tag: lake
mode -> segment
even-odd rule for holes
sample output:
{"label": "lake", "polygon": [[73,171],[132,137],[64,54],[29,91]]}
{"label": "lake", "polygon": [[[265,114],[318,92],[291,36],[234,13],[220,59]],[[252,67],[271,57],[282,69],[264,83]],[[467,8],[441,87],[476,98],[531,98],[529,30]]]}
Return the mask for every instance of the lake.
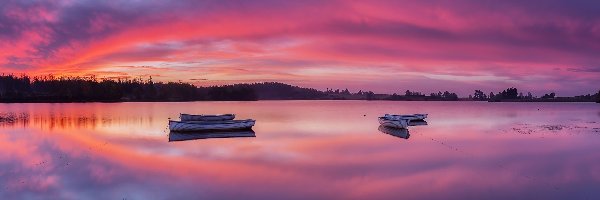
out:
{"label": "lake", "polygon": [[[588,103],[499,103],[477,102],[402,102],[380,101],[259,101],[251,102],[123,103],[29,104],[0,104],[0,113],[12,119],[0,121],[0,199],[596,199],[600,198],[600,104]],[[255,118],[254,137],[212,138],[169,142],[168,119],[177,119],[180,113],[236,113],[238,118]],[[428,113],[427,125],[409,127],[409,132],[396,135],[380,132],[377,117],[385,113]]]}

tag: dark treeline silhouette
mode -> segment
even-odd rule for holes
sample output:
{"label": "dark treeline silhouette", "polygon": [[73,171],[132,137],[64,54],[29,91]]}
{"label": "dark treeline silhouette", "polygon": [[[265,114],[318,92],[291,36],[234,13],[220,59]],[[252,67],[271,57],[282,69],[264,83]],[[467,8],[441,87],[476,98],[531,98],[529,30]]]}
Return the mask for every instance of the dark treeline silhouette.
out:
{"label": "dark treeline silhouette", "polygon": [[63,77],[57,78],[53,76],[45,76],[32,78],[25,76],[18,77],[11,75],[6,76],[0,76],[0,101],[5,102],[77,102],[100,101],[106,102],[117,101],[187,101],[200,100],[199,92],[196,87],[190,84],[169,82],[167,83],[157,82],[153,82],[151,78],[146,81],[140,79],[126,80],[103,80],[99,81],[93,77]]}
{"label": "dark treeline silhouette", "polygon": [[518,90],[517,88],[509,88],[501,92],[494,96],[496,100],[497,99],[519,99],[519,95]]}
{"label": "dark treeline silhouette", "polygon": [[455,101],[459,100],[457,93],[453,93],[446,91],[442,93],[441,91],[437,93],[432,93],[428,96],[419,92],[415,92],[413,91],[407,90],[404,95],[399,95],[395,93],[388,97],[387,100],[406,101]]}
{"label": "dark treeline silhouette", "polygon": [[555,93],[553,92],[549,94],[545,94],[540,98],[545,99],[552,99],[556,97]]}
{"label": "dark treeline silhouette", "polygon": [[133,101],[242,101],[265,100],[383,100],[406,101],[448,101],[467,100],[490,101],[579,101],[600,102],[600,92],[594,95],[590,94],[572,97],[556,97],[555,93],[546,94],[540,98],[534,97],[528,92],[526,96],[515,88],[509,88],[496,94],[492,92],[487,96],[482,90],[475,90],[474,95],[469,95],[469,99],[459,99],[457,94],[449,91],[434,93],[427,95],[415,91],[405,90],[404,95],[392,94],[377,94],[371,91],[360,91],[353,93],[346,89],[329,89],[322,91],[310,88],[304,88],[276,82],[270,82],[246,84],[239,84],[205,87],[197,87],[189,83],[175,82],[154,82],[151,77],[147,80],[140,79],[97,79],[93,77],[55,77],[51,75],[37,77],[6,75],[0,75],[0,102],[110,102]]}
{"label": "dark treeline silhouette", "polygon": [[325,92],[328,96],[325,98],[330,99],[353,100],[380,100],[403,101],[455,101],[459,99],[457,94],[446,91],[444,92],[432,93],[428,96],[419,92],[407,90],[404,93],[404,95],[400,95],[396,93],[391,94],[376,94],[371,91],[364,91],[360,90],[354,94],[347,89],[339,90],[341,89],[332,89],[328,88]]}
{"label": "dark treeline silhouette", "polygon": [[559,97],[553,92],[545,94],[539,98],[533,96],[530,91],[525,95],[516,88],[512,87],[495,94],[492,91],[489,95],[485,95],[483,91],[479,90],[475,90],[474,94],[469,96],[469,99],[477,101],[489,101],[493,102],[512,101],[526,102],[530,101],[537,102],[589,102],[600,101],[600,90],[598,93],[591,95],[593,94],[582,95],[570,97]]}
{"label": "dark treeline silhouette", "polygon": [[307,100],[318,99],[330,99],[326,93],[315,89],[298,87],[274,82],[203,87],[197,87],[191,84],[178,82],[154,82],[151,77],[148,81],[142,79],[124,80],[120,79],[114,80],[107,79],[99,80],[93,77],[64,77],[44,76],[31,78],[27,76],[0,75],[0,102],[91,102],[95,101],[102,102],[136,101],[234,101],[273,100],[282,100],[303,99]]}
{"label": "dark treeline silhouette", "polygon": [[302,100],[323,99],[327,99],[328,95],[324,92],[311,88],[303,88],[286,84],[275,82],[266,82],[264,83],[257,83],[249,84],[249,86],[255,90],[260,100]]}
{"label": "dark treeline silhouette", "polygon": [[347,89],[342,90],[338,89],[334,90],[328,88],[325,92],[310,88],[303,88],[282,83],[272,82],[245,84],[239,84],[205,87],[197,87],[188,83],[174,82],[154,82],[151,78],[147,80],[139,79],[125,80],[119,79],[115,80],[109,79],[98,80],[94,77],[63,77],[45,76],[32,78],[25,76],[1,75],[0,80],[0,102],[95,102],[144,101],[241,101],[264,100],[433,100],[437,101],[458,100],[458,96],[454,93],[446,92],[433,93],[429,96],[408,90],[402,95],[375,94],[371,91],[359,91],[353,94]]}
{"label": "dark treeline silhouette", "polygon": [[218,100],[220,101],[235,100],[308,100],[327,99],[328,95],[324,92],[309,88],[303,88],[286,84],[275,82],[263,82],[265,83],[237,84],[220,86],[202,87],[198,88],[201,95],[205,97],[203,100]]}
{"label": "dark treeline silhouette", "polygon": [[236,85],[218,86],[214,86],[203,88],[198,88],[198,91],[200,91],[199,97],[204,97],[197,100],[203,100],[226,101],[253,101],[258,100],[258,96],[253,88],[246,84],[238,84]]}
{"label": "dark treeline silhouette", "polygon": [[327,99],[342,100],[377,100],[381,99],[381,95],[376,95],[374,92],[370,91],[365,91],[359,90],[359,91],[355,93],[351,93],[347,88],[343,90],[338,89],[332,90],[334,89],[327,88],[325,92],[326,96],[327,94]]}

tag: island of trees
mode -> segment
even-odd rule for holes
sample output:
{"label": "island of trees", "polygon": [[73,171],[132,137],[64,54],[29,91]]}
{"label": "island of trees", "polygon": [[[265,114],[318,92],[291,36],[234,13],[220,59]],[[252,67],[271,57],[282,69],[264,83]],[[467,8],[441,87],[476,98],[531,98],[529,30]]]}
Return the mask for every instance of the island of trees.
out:
{"label": "island of trees", "polygon": [[557,97],[555,93],[546,94],[541,97],[535,97],[528,93],[524,95],[515,88],[509,88],[495,94],[493,92],[488,95],[480,90],[475,90],[475,93],[467,98],[459,98],[457,94],[449,91],[425,94],[415,91],[407,90],[400,94],[377,94],[371,91],[365,91],[351,92],[347,89],[332,89],[328,88],[324,91],[308,88],[304,88],[276,82],[269,82],[246,84],[239,84],[205,87],[197,87],[189,83],[177,82],[155,82],[150,78],[146,80],[140,79],[98,79],[94,77],[57,77],[50,75],[37,77],[6,75],[0,75],[0,102],[116,102],[139,101],[243,101],[266,100],[375,100],[408,101],[489,101],[493,102],[502,101],[600,101],[600,92],[594,95],[590,94],[572,97]]}

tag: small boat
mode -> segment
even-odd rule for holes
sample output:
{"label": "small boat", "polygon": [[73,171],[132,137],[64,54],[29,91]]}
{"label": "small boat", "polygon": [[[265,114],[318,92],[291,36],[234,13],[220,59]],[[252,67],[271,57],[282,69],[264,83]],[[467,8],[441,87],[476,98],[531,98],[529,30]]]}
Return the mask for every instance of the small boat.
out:
{"label": "small boat", "polygon": [[378,128],[379,131],[383,133],[391,135],[397,137],[405,139],[408,139],[410,136],[409,131],[410,130],[402,128],[404,129],[393,128],[382,125],[381,124]]}
{"label": "small boat", "polygon": [[181,121],[221,121],[232,120],[235,118],[235,114],[231,114],[213,115],[200,115],[184,114],[180,114],[180,117]]}
{"label": "small boat", "polygon": [[410,120],[409,119],[397,118],[396,118],[385,116],[378,118],[380,125],[388,127],[403,129],[407,128],[408,125]]}
{"label": "small boat", "polygon": [[217,121],[175,121],[169,120],[169,127],[170,131],[188,132],[201,131],[209,131],[213,130],[217,131],[228,130],[245,130],[250,129],[255,125],[255,120],[249,119],[245,120],[239,120]]}
{"label": "small boat", "polygon": [[171,131],[169,134],[169,142],[179,141],[196,140],[201,139],[222,138],[226,138],[249,137],[256,137],[254,130],[241,130],[237,131],[211,131],[189,132],[181,132]]}
{"label": "small boat", "polygon": [[384,117],[397,118],[401,119],[418,120],[425,120],[423,119],[427,118],[428,114],[422,114],[404,115],[395,115],[385,114]]}

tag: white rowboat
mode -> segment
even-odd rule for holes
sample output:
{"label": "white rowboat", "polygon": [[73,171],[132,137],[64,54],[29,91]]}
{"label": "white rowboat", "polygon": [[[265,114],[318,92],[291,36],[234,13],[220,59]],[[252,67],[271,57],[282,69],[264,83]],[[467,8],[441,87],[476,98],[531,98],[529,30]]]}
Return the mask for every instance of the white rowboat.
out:
{"label": "white rowboat", "polygon": [[232,120],[235,118],[235,114],[231,114],[213,115],[198,115],[184,114],[180,114],[180,117],[181,121],[221,121]]}
{"label": "white rowboat", "polygon": [[247,120],[239,120],[217,121],[169,121],[169,127],[170,131],[187,132],[203,131],[218,130],[241,130],[250,129],[255,125],[255,120],[249,119]]}

